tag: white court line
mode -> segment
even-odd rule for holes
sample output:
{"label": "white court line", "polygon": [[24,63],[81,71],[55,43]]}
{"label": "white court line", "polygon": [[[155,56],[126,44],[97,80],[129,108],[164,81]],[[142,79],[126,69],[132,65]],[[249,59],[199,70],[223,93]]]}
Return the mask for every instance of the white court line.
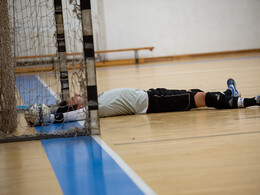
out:
{"label": "white court line", "polygon": [[139,188],[144,194],[147,194],[152,195],[156,194],[139,176],[118,156],[108,145],[97,136],[95,135],[93,135],[92,138],[106,151],[109,155],[122,169],[130,178]]}
{"label": "white court line", "polygon": [[53,91],[51,87],[50,87],[37,75],[35,75],[40,82],[44,85],[44,88],[45,86],[47,90],[53,95],[56,100],[61,101],[59,96]]}
{"label": "white court line", "polygon": [[[118,165],[129,177],[139,188],[144,194],[150,195],[154,195],[156,194],[141,178],[125,163],[110,147],[101,139],[96,135],[93,135],[92,137],[103,149],[103,150],[107,152],[108,154]],[[82,126],[84,126],[85,121],[78,121],[78,123]]]}

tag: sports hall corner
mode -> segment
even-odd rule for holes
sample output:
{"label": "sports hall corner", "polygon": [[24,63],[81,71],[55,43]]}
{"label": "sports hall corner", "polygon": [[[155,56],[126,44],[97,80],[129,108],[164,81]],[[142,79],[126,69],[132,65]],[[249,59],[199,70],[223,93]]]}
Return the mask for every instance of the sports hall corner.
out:
{"label": "sports hall corner", "polygon": [[[260,94],[260,24],[260,2],[256,0],[245,1],[239,0],[214,1],[169,0],[161,1],[149,0],[141,0],[137,2],[114,0],[74,0],[70,1],[60,0],[26,0],[20,1],[0,0],[0,101],[0,194],[131,194],[189,194],[193,195],[224,194],[250,195],[260,194],[260,107],[256,97]],[[205,92],[225,92],[229,87],[233,97],[236,92],[242,97],[235,97],[237,109],[218,109],[206,106],[184,110],[155,113],[117,114],[122,112],[117,110],[113,116],[103,117],[101,106],[109,101],[103,95],[114,89],[139,89],[145,93],[152,88],[176,89],[180,90],[199,89]],[[75,101],[78,96],[84,97],[84,107],[76,107],[61,114],[57,111],[65,100],[68,109],[68,99]],[[246,97],[255,102],[247,108],[243,108]],[[122,106],[128,110],[130,106],[123,101]],[[228,81],[231,77],[234,81],[231,88]],[[114,106],[107,105],[111,114]],[[111,104],[120,100],[116,97]],[[147,110],[152,102],[147,102]]]}

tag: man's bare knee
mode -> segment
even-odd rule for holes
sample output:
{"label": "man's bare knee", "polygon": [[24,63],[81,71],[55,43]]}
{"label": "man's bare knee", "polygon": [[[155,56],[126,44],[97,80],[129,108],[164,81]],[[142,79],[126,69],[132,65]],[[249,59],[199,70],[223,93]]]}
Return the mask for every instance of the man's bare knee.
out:
{"label": "man's bare knee", "polygon": [[194,95],[194,99],[195,101],[196,107],[205,107],[206,105],[205,101],[205,97],[206,93],[204,92],[198,92]]}

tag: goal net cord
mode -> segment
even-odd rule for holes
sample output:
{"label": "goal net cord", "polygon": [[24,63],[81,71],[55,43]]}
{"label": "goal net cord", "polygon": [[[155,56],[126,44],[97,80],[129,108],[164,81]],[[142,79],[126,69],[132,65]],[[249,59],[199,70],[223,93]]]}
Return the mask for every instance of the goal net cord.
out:
{"label": "goal net cord", "polygon": [[[3,47],[3,43],[9,46],[9,59],[7,54],[1,55],[1,77],[0,81],[1,99],[0,109],[1,125],[1,140],[8,139],[18,140],[31,139],[40,139],[48,137],[84,135],[89,133],[89,126],[85,124],[79,126],[77,123],[69,125],[59,124],[52,124],[42,127],[41,131],[36,132],[26,125],[22,112],[17,112],[17,106],[22,111],[30,105],[37,103],[44,103],[51,106],[60,101],[61,94],[60,69],[60,62],[58,52],[57,29],[55,17],[55,10],[54,1],[38,0],[34,1],[26,0],[22,1],[6,0],[1,0],[1,15],[6,16],[5,20],[0,19],[4,24],[0,26],[1,32],[9,28],[9,32],[1,33],[1,42],[0,49],[8,47]],[[73,0],[69,1],[62,1],[63,5],[63,20],[66,49],[66,53],[82,53],[82,56],[67,56],[68,61],[65,65],[69,66],[73,70],[68,73],[69,81],[69,95],[72,96],[76,93],[87,94],[88,84],[88,72],[86,64],[89,60],[83,52],[83,37],[81,16],[82,12],[79,1]],[[20,75],[15,78],[14,72],[15,66],[34,66],[41,67],[49,64],[53,62],[54,71],[46,73],[40,72],[35,75]],[[53,59],[45,58],[41,58],[23,59],[23,56],[35,56],[52,55],[55,54]],[[94,119],[97,126],[96,134],[99,134],[99,124],[97,110],[94,109]],[[2,119],[4,116],[8,116],[10,123],[14,127],[2,128],[2,124],[6,125],[9,123]],[[96,86],[91,88],[92,97],[97,93]],[[12,118],[10,113],[4,114],[4,108],[8,108],[13,114]],[[13,77],[3,73],[7,70],[12,73]],[[13,94],[9,95],[3,95],[8,93],[4,91],[6,89]],[[91,68],[90,71],[95,74],[95,69]],[[90,77],[96,79],[96,74]],[[4,83],[9,83],[7,88]],[[11,95],[13,95],[13,99],[10,99]],[[8,97],[11,102],[7,102]],[[8,132],[3,130],[8,128]],[[14,120],[17,119],[17,124]],[[12,89],[9,85],[14,87]],[[93,104],[97,105],[97,102]]]}

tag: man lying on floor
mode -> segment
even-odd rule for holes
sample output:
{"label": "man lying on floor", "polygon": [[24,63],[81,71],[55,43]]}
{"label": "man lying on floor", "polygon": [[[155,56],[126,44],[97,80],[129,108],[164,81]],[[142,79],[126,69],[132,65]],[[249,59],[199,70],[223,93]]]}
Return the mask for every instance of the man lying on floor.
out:
{"label": "man lying on floor", "polygon": [[[213,107],[219,109],[225,109],[244,108],[256,105],[260,106],[260,95],[252,98],[241,98],[240,93],[236,88],[235,80],[229,78],[227,82],[228,88],[225,92],[205,92],[199,89],[183,90],[171,90],[163,88],[151,89],[147,91],[139,89],[123,88],[110,90],[100,94],[98,96],[99,117],[107,117],[125,115],[166,112],[187,111],[195,108],[204,107]],[[86,120],[86,111],[87,107],[84,95],[75,94],[75,96],[66,100],[61,102],[56,109],[52,111],[46,106],[42,104],[38,105],[32,105],[25,113],[25,118],[29,126],[38,126],[47,123],[58,123],[81,120]]]}

